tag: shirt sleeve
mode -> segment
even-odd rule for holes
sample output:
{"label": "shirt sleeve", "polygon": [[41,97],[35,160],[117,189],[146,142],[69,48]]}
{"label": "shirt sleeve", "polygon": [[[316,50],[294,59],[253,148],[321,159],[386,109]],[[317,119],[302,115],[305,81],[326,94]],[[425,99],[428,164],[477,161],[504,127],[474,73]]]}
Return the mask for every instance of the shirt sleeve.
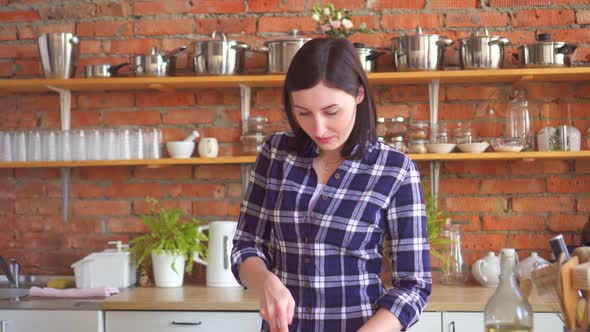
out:
{"label": "shirt sleeve", "polygon": [[271,263],[269,248],[271,224],[268,217],[268,211],[265,207],[265,198],[266,194],[268,177],[271,161],[271,153],[272,149],[270,145],[271,137],[265,141],[250,174],[249,181],[244,198],[240,207],[240,213],[236,233],[233,240],[233,245],[231,257],[231,267],[233,275],[239,283],[243,285],[239,277],[239,270],[242,263],[248,258],[254,256],[261,258],[269,270]]}
{"label": "shirt sleeve", "polygon": [[408,159],[406,172],[387,212],[387,226],[390,237],[389,250],[392,262],[392,280],[393,288],[389,289],[378,301],[379,305],[391,311],[406,329],[416,323],[426,304],[431,292],[432,284],[425,206],[421,185],[420,175],[414,162]]}

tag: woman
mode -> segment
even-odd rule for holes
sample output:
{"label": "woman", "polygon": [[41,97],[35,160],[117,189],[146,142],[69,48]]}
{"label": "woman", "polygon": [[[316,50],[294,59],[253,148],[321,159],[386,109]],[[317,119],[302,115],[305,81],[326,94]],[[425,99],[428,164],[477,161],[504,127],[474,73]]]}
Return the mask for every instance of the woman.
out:
{"label": "woman", "polygon": [[[262,331],[399,331],[415,324],[431,292],[431,279],[424,206],[419,173],[414,163],[405,155],[385,144],[377,142],[375,133],[376,113],[368,82],[352,43],[345,39],[315,39],[306,43],[293,58],[285,80],[284,93],[285,109],[292,132],[272,134],[263,145],[253,169],[241,211],[232,254],[232,272],[241,284],[254,290],[260,296],[260,313],[264,319]],[[382,267],[382,252],[386,243],[392,259],[392,276],[393,288],[386,290],[379,277]]]}

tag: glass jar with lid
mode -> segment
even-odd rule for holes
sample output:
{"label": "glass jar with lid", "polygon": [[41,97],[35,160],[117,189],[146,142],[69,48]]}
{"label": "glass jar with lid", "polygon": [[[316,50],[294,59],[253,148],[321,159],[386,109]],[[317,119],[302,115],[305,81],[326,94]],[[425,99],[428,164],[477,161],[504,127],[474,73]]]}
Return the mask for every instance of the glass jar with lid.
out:
{"label": "glass jar with lid", "polygon": [[422,120],[412,120],[409,124],[409,136],[410,140],[416,140],[427,139],[428,137],[428,128],[429,126],[428,121]]}
{"label": "glass jar with lid", "polygon": [[254,116],[248,118],[246,122],[246,130],[245,134],[241,137],[242,145],[242,152],[248,154],[254,154],[258,153],[261,145],[264,141],[266,137],[267,133],[267,128],[268,118],[261,116]]}
{"label": "glass jar with lid", "polygon": [[405,153],[407,152],[407,146],[403,136],[393,136],[390,141],[390,145],[392,146],[399,151]]}
{"label": "glass jar with lid", "polygon": [[393,137],[402,136],[406,135],[408,125],[407,124],[407,118],[400,116],[398,117],[389,118],[379,117],[377,120],[376,132],[378,137],[383,137],[385,142],[390,142]]}
{"label": "glass jar with lid", "polygon": [[420,154],[428,153],[426,145],[428,144],[428,140],[426,139],[411,139],[408,144],[408,152],[411,153]]}
{"label": "glass jar with lid", "polygon": [[449,131],[445,122],[438,122],[431,127],[430,143],[450,143]]}

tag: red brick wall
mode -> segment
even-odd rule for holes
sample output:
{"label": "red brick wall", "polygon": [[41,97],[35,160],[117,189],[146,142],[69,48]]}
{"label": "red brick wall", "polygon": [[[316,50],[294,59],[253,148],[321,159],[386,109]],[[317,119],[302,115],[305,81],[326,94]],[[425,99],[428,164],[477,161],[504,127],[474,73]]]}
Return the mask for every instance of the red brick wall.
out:
{"label": "red brick wall", "polygon": [[[24,273],[71,274],[69,265],[90,252],[102,249],[108,240],[127,240],[144,229],[137,215],[146,211],[144,195],[154,196],[203,220],[236,219],[241,194],[239,166],[176,166],[153,169],[142,167],[73,168],[70,201],[70,222],[62,221],[60,169],[0,169],[0,253],[4,256],[15,256],[22,262]],[[314,35],[315,26],[310,17],[314,1],[251,0],[79,1],[0,0],[0,78],[42,77],[35,38],[40,32],[73,31],[83,40],[80,64],[123,61],[134,55],[146,53],[152,45],[169,49],[219,30],[255,46],[261,46],[263,41],[295,28],[307,35]],[[564,232],[568,244],[578,244],[580,230],[590,211],[590,160],[556,160],[525,162],[446,162],[441,167],[441,205],[457,219],[466,221],[464,247],[469,262],[491,250],[512,246],[526,253],[535,250],[547,257],[547,238],[558,232]],[[590,61],[590,5],[589,1],[541,0],[338,0],[335,5],[353,10],[355,23],[364,22],[377,33],[370,35],[356,35],[351,38],[375,46],[388,46],[390,38],[413,30],[418,22],[429,33],[436,32],[454,39],[468,36],[473,27],[484,24],[497,34],[511,38],[514,45],[507,50],[507,61],[520,43],[533,42],[536,30],[552,32],[554,39],[581,44],[573,57],[574,61]],[[72,128],[118,127],[127,125],[162,126],[167,140],[182,138],[195,126],[205,135],[220,139],[223,155],[240,154],[239,89],[199,89],[167,93],[142,92],[82,93],[73,95]],[[502,112],[510,85],[474,84],[442,85],[440,93],[440,118],[451,123],[474,118],[474,126],[483,134],[492,134],[495,128],[482,114],[490,107]],[[556,117],[570,109],[575,126],[585,134],[590,125],[590,84],[561,83],[557,84],[536,84],[529,87],[536,129],[542,127],[547,116]],[[0,95],[0,128],[59,128],[59,99],[54,93]],[[424,85],[380,86],[375,88],[381,116],[403,115],[426,119],[428,111],[428,87]],[[252,113],[269,116],[273,129],[285,128],[278,88],[253,89]],[[265,58],[255,53],[247,59],[248,70],[257,73],[264,71]],[[391,55],[380,57],[381,70],[392,70]],[[447,64],[457,64],[457,51],[449,50]],[[428,175],[428,163],[419,163],[423,174]],[[200,269],[196,278],[202,281],[203,273]]]}

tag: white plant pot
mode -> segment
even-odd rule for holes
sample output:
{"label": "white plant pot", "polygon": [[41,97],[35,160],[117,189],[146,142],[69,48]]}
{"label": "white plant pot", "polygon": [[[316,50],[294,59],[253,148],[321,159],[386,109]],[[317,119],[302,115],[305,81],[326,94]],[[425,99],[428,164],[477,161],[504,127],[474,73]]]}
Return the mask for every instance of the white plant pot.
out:
{"label": "white plant pot", "polygon": [[[180,287],[183,285],[183,281],[185,265],[185,260],[183,256],[178,254],[174,254],[169,251],[163,251],[160,255],[153,251],[151,254],[155,283],[156,287]],[[171,268],[174,261],[175,270]]]}

